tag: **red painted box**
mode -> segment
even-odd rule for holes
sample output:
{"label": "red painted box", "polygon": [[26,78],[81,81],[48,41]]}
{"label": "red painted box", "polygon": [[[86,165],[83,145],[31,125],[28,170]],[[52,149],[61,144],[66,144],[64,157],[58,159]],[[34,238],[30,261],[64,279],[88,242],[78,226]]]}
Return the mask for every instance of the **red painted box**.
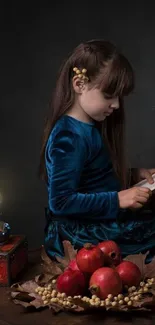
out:
{"label": "red painted box", "polygon": [[25,236],[15,235],[10,235],[8,242],[0,246],[0,286],[10,286],[14,281],[27,264],[28,262],[28,245],[27,240]]}

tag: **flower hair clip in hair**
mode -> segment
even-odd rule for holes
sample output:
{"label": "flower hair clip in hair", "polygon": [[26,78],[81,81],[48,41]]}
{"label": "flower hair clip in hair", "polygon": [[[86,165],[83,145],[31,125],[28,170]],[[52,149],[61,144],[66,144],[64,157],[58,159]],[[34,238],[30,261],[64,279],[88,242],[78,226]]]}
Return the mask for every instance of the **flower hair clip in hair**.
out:
{"label": "flower hair clip in hair", "polygon": [[86,75],[87,70],[84,68],[81,70],[80,70],[76,67],[74,67],[73,70],[79,78],[83,79],[84,80],[89,80],[89,79]]}

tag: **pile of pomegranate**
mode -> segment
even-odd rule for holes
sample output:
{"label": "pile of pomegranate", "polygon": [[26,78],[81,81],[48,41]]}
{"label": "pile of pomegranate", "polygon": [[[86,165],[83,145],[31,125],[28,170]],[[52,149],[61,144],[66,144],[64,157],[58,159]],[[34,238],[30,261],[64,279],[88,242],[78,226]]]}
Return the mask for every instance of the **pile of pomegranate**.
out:
{"label": "pile of pomegranate", "polygon": [[57,291],[61,293],[64,293],[68,296],[74,297],[75,296],[82,296],[91,294],[96,296],[101,299],[106,299],[109,295],[116,296],[120,294],[125,287],[136,287],[140,284],[141,278],[141,274],[140,270],[137,265],[129,261],[122,260],[121,251],[118,245],[113,241],[107,241],[102,242],[97,245],[85,244],[83,248],[78,251],[75,259],[70,262],[68,266],[65,270],[57,279],[56,283]]}

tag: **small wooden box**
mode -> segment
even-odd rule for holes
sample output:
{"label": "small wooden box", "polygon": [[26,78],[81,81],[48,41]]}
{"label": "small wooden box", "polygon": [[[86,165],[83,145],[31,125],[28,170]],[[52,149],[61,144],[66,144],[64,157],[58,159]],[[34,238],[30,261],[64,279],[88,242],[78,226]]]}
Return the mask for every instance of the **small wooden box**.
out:
{"label": "small wooden box", "polygon": [[16,279],[18,275],[24,268],[27,265],[28,261],[28,244],[25,236],[15,235],[10,235],[8,242],[0,246],[0,286],[10,286]]}

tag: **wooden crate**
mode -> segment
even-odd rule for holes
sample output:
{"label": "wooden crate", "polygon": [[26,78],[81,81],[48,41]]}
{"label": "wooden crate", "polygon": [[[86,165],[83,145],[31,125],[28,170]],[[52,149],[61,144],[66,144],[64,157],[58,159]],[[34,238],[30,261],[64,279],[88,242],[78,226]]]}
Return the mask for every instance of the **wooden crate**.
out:
{"label": "wooden crate", "polygon": [[24,269],[28,262],[28,245],[27,240],[25,236],[17,235],[10,235],[8,242],[0,246],[0,286],[10,286],[17,278],[20,272]]}

